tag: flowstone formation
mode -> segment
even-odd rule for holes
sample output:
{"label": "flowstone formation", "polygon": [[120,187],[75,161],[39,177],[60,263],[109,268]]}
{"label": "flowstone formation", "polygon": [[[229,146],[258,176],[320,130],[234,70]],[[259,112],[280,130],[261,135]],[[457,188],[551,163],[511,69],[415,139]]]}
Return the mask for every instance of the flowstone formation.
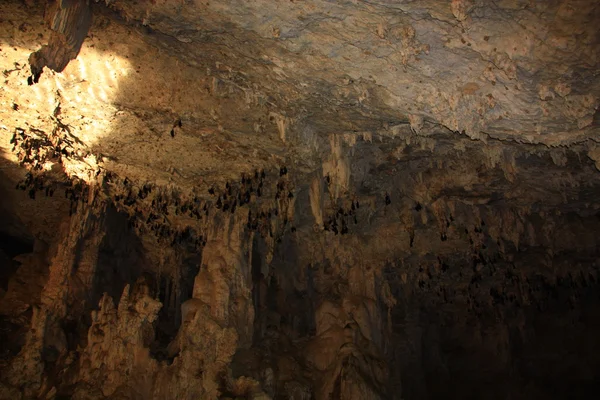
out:
{"label": "flowstone formation", "polygon": [[478,398],[501,399],[594,398],[600,389],[600,304],[599,287],[600,177],[598,55],[600,6],[588,1],[511,1],[331,2],[55,1],[10,1],[0,3],[0,114],[0,399],[395,399]]}

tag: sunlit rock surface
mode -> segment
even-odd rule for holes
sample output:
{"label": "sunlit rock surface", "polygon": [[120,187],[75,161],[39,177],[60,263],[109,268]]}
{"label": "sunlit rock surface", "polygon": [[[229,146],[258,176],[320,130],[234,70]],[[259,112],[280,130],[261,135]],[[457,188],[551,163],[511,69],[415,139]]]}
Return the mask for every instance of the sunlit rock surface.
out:
{"label": "sunlit rock surface", "polygon": [[600,318],[598,234],[600,230],[600,84],[598,80],[600,6],[591,1],[212,1],[45,1],[10,1],[0,3],[0,301],[0,399],[418,399],[474,398],[501,399],[596,398],[600,387]]}

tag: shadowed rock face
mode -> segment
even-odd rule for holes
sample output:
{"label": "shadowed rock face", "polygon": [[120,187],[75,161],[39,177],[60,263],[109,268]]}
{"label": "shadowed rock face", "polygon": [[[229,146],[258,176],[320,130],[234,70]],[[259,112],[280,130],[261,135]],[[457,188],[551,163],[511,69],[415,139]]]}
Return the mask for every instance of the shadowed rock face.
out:
{"label": "shadowed rock face", "polygon": [[600,6],[588,1],[512,1],[326,2],[314,1],[138,2],[110,1],[1,2],[0,9],[0,65],[4,80],[0,93],[0,398],[147,399],[390,399],[483,398],[496,399],[595,398],[600,388],[600,318],[598,233],[600,229],[598,30]]}

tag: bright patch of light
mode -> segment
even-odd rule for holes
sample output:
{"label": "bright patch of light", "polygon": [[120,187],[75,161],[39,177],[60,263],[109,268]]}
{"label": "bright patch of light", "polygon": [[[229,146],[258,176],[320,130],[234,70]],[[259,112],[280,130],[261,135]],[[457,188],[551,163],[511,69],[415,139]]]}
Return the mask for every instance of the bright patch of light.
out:
{"label": "bright patch of light", "polygon": [[[88,146],[92,147],[112,132],[111,119],[117,110],[112,103],[119,95],[119,81],[128,75],[131,68],[129,60],[110,53],[98,52],[93,48],[84,46],[76,60],[72,60],[62,73],[55,73],[45,68],[38,84],[27,86],[25,71],[12,75],[0,92],[0,104],[18,103],[19,109],[18,114],[11,109],[5,108],[3,121],[7,129],[0,129],[1,143],[8,143],[16,127],[30,126],[48,133],[54,128],[51,117],[56,106],[60,103],[62,112],[58,117],[63,123],[71,127],[71,133]],[[94,180],[94,175],[89,168],[96,166],[96,159],[83,162],[69,160],[64,164],[66,173],[75,175],[87,181]],[[25,66],[31,50],[25,48],[18,48],[12,55],[0,58],[0,70],[12,70],[15,61]],[[49,162],[43,166],[44,170],[50,170],[53,164]],[[9,152],[10,146],[3,146],[3,150]]]}
{"label": "bright patch of light", "polygon": [[79,63],[79,74],[81,79],[87,79],[87,72],[86,63],[82,56],[82,54],[80,54],[77,59],[77,60]]}

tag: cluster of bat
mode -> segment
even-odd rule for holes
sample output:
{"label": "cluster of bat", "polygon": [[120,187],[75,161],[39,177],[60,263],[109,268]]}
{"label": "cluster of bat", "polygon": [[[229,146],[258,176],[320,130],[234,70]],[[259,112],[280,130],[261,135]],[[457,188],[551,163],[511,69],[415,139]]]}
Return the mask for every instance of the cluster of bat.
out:
{"label": "cluster of bat", "polygon": [[[247,229],[250,231],[258,232],[263,237],[275,237],[276,242],[281,242],[282,234],[274,231],[273,221],[272,217],[277,217],[279,214],[277,207],[272,209],[264,210],[254,213],[250,210],[248,214]],[[284,231],[289,223],[288,217],[284,217],[282,225],[280,229]],[[296,232],[295,225],[290,227],[291,232]]]}
{"label": "cluster of bat", "polygon": [[[28,190],[28,196],[34,200],[37,192],[44,192],[46,197],[52,197],[57,187],[55,182],[49,182],[44,178],[42,174],[36,174],[33,172],[29,171],[24,179],[18,183],[17,182],[16,188],[24,191]],[[77,210],[80,200],[87,204],[89,197],[90,185],[76,178],[68,179],[63,185],[65,186],[65,197],[70,201],[69,210],[69,216],[72,216]]]}
{"label": "cluster of bat", "polygon": [[[98,169],[96,176],[103,172],[104,185],[99,189],[120,208],[124,209],[129,216],[129,226],[138,230],[153,232],[159,240],[175,243],[191,242],[198,246],[206,245],[206,238],[191,226],[179,231],[174,228],[168,218],[171,213],[177,216],[188,217],[198,220],[208,216],[212,209],[234,213],[238,207],[254,204],[257,199],[264,196],[266,174],[264,170],[255,170],[253,174],[242,174],[239,183],[227,182],[223,191],[212,187],[208,190],[210,195],[217,198],[213,201],[205,201],[196,196],[184,196],[176,190],[158,187],[152,183],[135,183],[127,177],[121,178],[115,173]],[[52,196],[57,186],[56,182],[48,184],[42,173],[35,172],[42,170],[46,162],[50,161],[62,164],[63,158],[77,156],[73,142],[63,130],[59,127],[49,135],[42,131],[31,128],[29,132],[17,127],[11,141],[13,150],[18,156],[20,164],[30,170],[24,179],[16,185],[18,189],[27,190],[30,198],[34,199],[37,191],[45,191],[47,196]],[[90,197],[90,186],[77,178],[66,179],[65,190],[65,197],[70,200],[69,215],[73,215],[81,201],[87,202]],[[264,235],[274,236],[268,219],[279,214],[278,207],[272,207],[267,211],[249,212],[248,228],[259,231]],[[288,167],[282,166],[279,172],[280,180],[277,184],[275,199],[290,199],[294,197],[286,178]]]}
{"label": "cluster of bat", "polygon": [[[245,205],[253,206],[258,198],[262,196],[265,188],[266,174],[264,170],[255,170],[253,174],[242,174],[239,183],[227,181],[223,189],[219,189],[213,186],[208,189],[209,195],[216,199],[205,201],[196,195],[186,196],[174,189],[163,188],[149,182],[136,184],[127,177],[123,179],[119,177],[114,173],[106,172],[103,179],[106,184],[114,184],[112,198],[114,202],[126,208],[129,215],[129,227],[137,229],[141,232],[150,231],[161,241],[173,244],[192,243],[197,247],[206,245],[206,237],[189,225],[183,230],[177,230],[169,220],[169,216],[173,214],[180,217],[187,217],[199,220],[216,211],[235,213],[236,209]],[[266,211],[255,212],[249,211],[247,229],[262,232],[260,234],[273,236],[270,219],[279,214],[278,208],[274,207]],[[282,180],[277,185],[279,193],[285,189],[288,198],[293,197],[292,191],[287,189],[287,182]],[[280,176],[287,174],[287,168],[283,167],[280,171]],[[288,223],[286,218],[284,226]]]}
{"label": "cluster of bat", "polygon": [[73,141],[68,138],[65,134],[60,134],[60,129],[55,129],[51,135],[47,135],[44,131],[34,128],[30,128],[28,132],[21,128],[17,127],[10,141],[13,146],[12,151],[17,154],[20,165],[35,170],[42,170],[46,161],[52,161],[62,163],[62,157],[71,157],[74,152]]}
{"label": "cluster of bat", "polygon": [[[29,128],[29,132],[17,127],[10,141],[13,146],[12,151],[17,155],[20,165],[29,169],[24,179],[17,183],[16,188],[28,192],[29,197],[35,200],[37,192],[44,192],[46,197],[52,197],[57,187],[57,183],[46,179],[43,169],[46,162],[54,162],[62,164],[64,157],[72,157],[75,152],[72,140],[67,137],[63,127],[56,127],[50,135],[39,129]],[[75,212],[80,198],[87,202],[89,186],[76,178],[66,180],[65,196],[70,200],[69,216]]]}
{"label": "cluster of bat", "polygon": [[185,199],[179,191],[157,186],[153,183],[147,182],[138,184],[127,177],[121,178],[115,173],[109,171],[104,174],[105,191],[117,207],[123,209],[129,215],[128,224],[129,229],[135,229],[141,233],[152,232],[159,242],[167,243],[171,245],[182,244],[192,244],[196,249],[206,245],[206,237],[195,228],[190,226],[180,229],[175,228],[168,218],[172,213],[178,216],[187,216],[198,220],[202,219],[202,214],[208,216],[208,204],[201,201],[196,195],[191,199]]}
{"label": "cluster of bat", "polygon": [[28,196],[32,199],[36,199],[36,192],[41,191],[45,191],[46,197],[50,196],[51,197],[53,196],[55,189],[55,184],[48,184],[44,178],[41,174],[35,174],[29,171],[23,180],[17,183],[16,188],[24,191],[28,191]]}
{"label": "cluster of bat", "polygon": [[[343,206],[338,207],[334,205],[334,211],[325,219],[323,227],[325,231],[330,231],[337,235],[339,234],[344,235],[349,233],[349,226],[352,221],[355,225],[358,224],[357,211],[360,207],[360,201],[357,199],[351,201],[350,206],[343,207]],[[385,191],[384,202],[386,207],[391,204],[391,198],[389,193]],[[330,189],[331,183],[331,178],[329,174],[327,174],[324,179],[327,188]],[[417,211],[421,209],[420,203],[417,210]],[[412,238],[411,240],[411,248],[412,246]]]}
{"label": "cluster of bat", "polygon": [[211,187],[208,191],[211,196],[218,196],[214,206],[223,212],[229,211],[235,213],[236,208],[251,203],[252,198],[258,198],[263,195],[264,187],[264,182],[266,175],[264,170],[259,171],[255,170],[253,175],[242,174],[239,185],[229,181],[225,183],[225,188],[221,190]]}
{"label": "cluster of bat", "polygon": [[354,224],[358,224],[357,216],[356,215],[357,211],[360,207],[360,204],[358,200],[352,200],[350,208],[339,207],[332,215],[330,215],[324,223],[324,231],[332,231],[335,235],[339,234],[344,235],[349,233],[348,224],[348,220],[353,220]]}
{"label": "cluster of bat", "polygon": [[85,182],[76,178],[68,181],[67,186],[65,190],[65,197],[70,200],[69,213],[70,216],[76,213],[80,200],[84,203],[88,203],[90,196],[90,186]]}

